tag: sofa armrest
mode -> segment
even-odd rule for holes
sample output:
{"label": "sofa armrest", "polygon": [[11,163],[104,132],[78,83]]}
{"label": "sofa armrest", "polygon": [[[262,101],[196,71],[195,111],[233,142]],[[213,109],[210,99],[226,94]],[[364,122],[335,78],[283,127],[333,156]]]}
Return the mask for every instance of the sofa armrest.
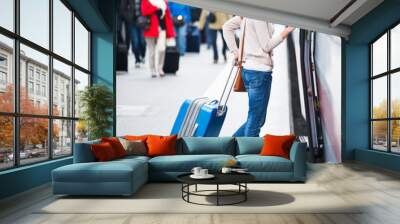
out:
{"label": "sofa armrest", "polygon": [[91,145],[94,144],[99,143],[99,141],[91,141],[89,142],[75,143],[74,148],[73,159],[73,163],[78,163],[95,162],[96,160],[91,150]]}
{"label": "sofa armrest", "polygon": [[302,143],[297,141],[295,141],[292,145],[290,153],[290,159],[293,163],[294,169],[293,173],[293,177],[295,181],[305,181],[306,179],[306,143]]}

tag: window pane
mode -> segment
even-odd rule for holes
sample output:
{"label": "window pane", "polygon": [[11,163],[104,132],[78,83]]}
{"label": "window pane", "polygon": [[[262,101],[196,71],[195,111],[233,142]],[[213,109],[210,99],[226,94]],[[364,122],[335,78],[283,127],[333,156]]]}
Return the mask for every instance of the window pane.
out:
{"label": "window pane", "polygon": [[88,131],[87,127],[86,122],[82,120],[79,120],[75,122],[75,143],[79,142],[83,142],[88,140]]}
{"label": "window pane", "polygon": [[373,86],[373,91],[372,95],[373,99],[373,118],[386,118],[387,116],[387,76],[376,79],[375,78],[372,82]]}
{"label": "window pane", "polygon": [[372,131],[373,149],[385,151],[387,151],[387,121],[373,121],[372,124]]}
{"label": "window pane", "polygon": [[53,156],[56,157],[64,156],[73,154],[72,153],[72,121],[70,120],[54,120],[53,123],[53,136],[52,134],[53,142]]}
{"label": "window pane", "polygon": [[36,1],[28,0],[20,0],[20,31],[21,35],[27,39],[40,45],[43,47],[48,48],[49,42],[49,0],[34,0]]}
{"label": "window pane", "polygon": [[75,19],[75,63],[86,69],[89,69],[89,33],[86,29],[80,22],[76,17]]}
{"label": "window pane", "polygon": [[80,71],[80,70],[75,69],[75,117],[80,117],[81,112],[80,103],[80,95],[83,90],[89,85],[89,75]]}
{"label": "window pane", "polygon": [[48,113],[49,96],[48,91],[48,63],[49,59],[48,56],[21,44],[20,62],[20,80],[21,84],[20,95],[20,109],[22,113],[29,114],[34,114],[47,115]]}
{"label": "window pane", "polygon": [[8,116],[0,116],[0,166],[0,170],[5,168],[12,167],[14,162],[13,145],[13,118]]}
{"label": "window pane", "polygon": [[72,46],[71,42],[72,34],[72,23],[71,25],[72,12],[59,0],[53,0],[53,18],[54,16],[53,23],[53,51],[58,54],[70,60],[71,60],[71,50]]}
{"label": "window pane", "polygon": [[387,71],[387,33],[380,38],[372,45],[373,51],[373,65],[372,63],[373,69],[373,75],[381,74],[382,73]]}
{"label": "window pane", "polygon": [[391,69],[399,68],[400,66],[400,24],[391,30]]}
{"label": "window pane", "polygon": [[393,117],[400,118],[400,76],[400,72],[396,73],[391,75],[391,116]]}
{"label": "window pane", "polygon": [[400,153],[400,120],[395,120],[391,121],[391,151],[393,152]]}
{"label": "window pane", "polygon": [[14,30],[13,27],[14,8],[13,4],[13,0],[1,0],[0,3],[0,26],[9,30],[12,31]]}
{"label": "window pane", "polygon": [[14,112],[14,84],[13,61],[13,40],[2,35],[0,35],[0,111],[5,112]]}
{"label": "window pane", "polygon": [[57,116],[72,117],[72,83],[71,66],[65,64],[59,61],[54,59],[53,62],[53,114]]}
{"label": "window pane", "polygon": [[20,163],[23,164],[33,163],[38,161],[45,160],[49,158],[48,147],[48,119],[38,118],[21,117],[20,120]]}

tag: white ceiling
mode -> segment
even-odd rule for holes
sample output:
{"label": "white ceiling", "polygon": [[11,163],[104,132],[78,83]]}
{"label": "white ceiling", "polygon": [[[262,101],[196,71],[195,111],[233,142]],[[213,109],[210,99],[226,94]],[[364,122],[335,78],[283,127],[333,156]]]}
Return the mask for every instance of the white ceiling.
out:
{"label": "white ceiling", "polygon": [[[223,11],[232,14],[240,15],[253,18],[270,21],[274,23],[289,25],[297,27],[340,36],[347,37],[351,31],[350,26],[382,2],[384,0],[170,0],[172,1],[217,11]],[[346,10],[339,12],[348,5]]]}

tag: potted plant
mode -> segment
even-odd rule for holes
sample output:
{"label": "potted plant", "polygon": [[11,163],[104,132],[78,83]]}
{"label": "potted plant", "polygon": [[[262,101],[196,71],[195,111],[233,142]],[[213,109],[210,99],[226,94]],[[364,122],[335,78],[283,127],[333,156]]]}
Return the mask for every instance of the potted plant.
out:
{"label": "potted plant", "polygon": [[90,140],[97,139],[103,137],[110,136],[109,130],[112,125],[113,105],[113,95],[109,88],[104,85],[100,84],[96,84],[91,86],[86,87],[80,94],[80,98],[79,105],[82,110],[82,115],[81,117],[83,121],[78,124],[83,124],[87,127],[88,137]]}

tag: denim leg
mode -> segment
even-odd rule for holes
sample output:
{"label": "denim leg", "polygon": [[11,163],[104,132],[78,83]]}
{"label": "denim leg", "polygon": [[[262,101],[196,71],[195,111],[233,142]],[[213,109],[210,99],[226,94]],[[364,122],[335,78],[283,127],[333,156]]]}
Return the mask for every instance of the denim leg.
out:
{"label": "denim leg", "polygon": [[245,135],[245,131],[247,124],[247,122],[245,122],[245,123],[241,125],[241,126],[233,135],[233,137],[244,137]]}
{"label": "denim leg", "polygon": [[222,55],[226,58],[227,45],[223,36],[223,31],[221,30],[218,31],[220,32],[222,39],[223,42]]}
{"label": "denim leg", "polygon": [[132,51],[135,57],[136,64],[137,63],[141,61],[140,50],[139,36],[139,32],[135,26],[131,26],[130,32],[131,30],[131,35]]}
{"label": "denim leg", "polygon": [[211,42],[211,43],[213,50],[213,58],[214,60],[218,60],[218,56],[217,41],[217,30],[211,29],[209,31]]}
{"label": "denim leg", "polygon": [[264,125],[266,116],[269,99],[271,87],[272,79],[271,72],[263,72],[247,70],[243,70],[248,78],[248,86],[249,108],[247,121],[245,131],[245,136],[254,137],[258,137],[261,127]]}
{"label": "denim leg", "polygon": [[[245,130],[246,130],[247,125],[247,121],[243,123],[240,127],[233,135],[233,137],[241,137],[246,136]],[[248,84],[247,74],[243,71],[242,72],[242,79],[246,89],[250,88],[248,86],[249,82]]]}
{"label": "denim leg", "polygon": [[181,51],[180,40],[180,29],[179,27],[174,25],[174,28],[176,35],[175,37],[176,45],[178,48],[179,52]]}
{"label": "denim leg", "polygon": [[143,60],[145,59],[146,51],[146,42],[144,38],[143,31],[143,30],[137,27],[136,28],[138,36],[139,49],[141,58]]}
{"label": "denim leg", "polygon": [[176,38],[177,42],[177,46],[179,46],[179,49],[180,55],[184,55],[184,54],[186,51],[186,43],[187,29],[187,25],[185,24],[175,30],[177,30],[177,36]]}

